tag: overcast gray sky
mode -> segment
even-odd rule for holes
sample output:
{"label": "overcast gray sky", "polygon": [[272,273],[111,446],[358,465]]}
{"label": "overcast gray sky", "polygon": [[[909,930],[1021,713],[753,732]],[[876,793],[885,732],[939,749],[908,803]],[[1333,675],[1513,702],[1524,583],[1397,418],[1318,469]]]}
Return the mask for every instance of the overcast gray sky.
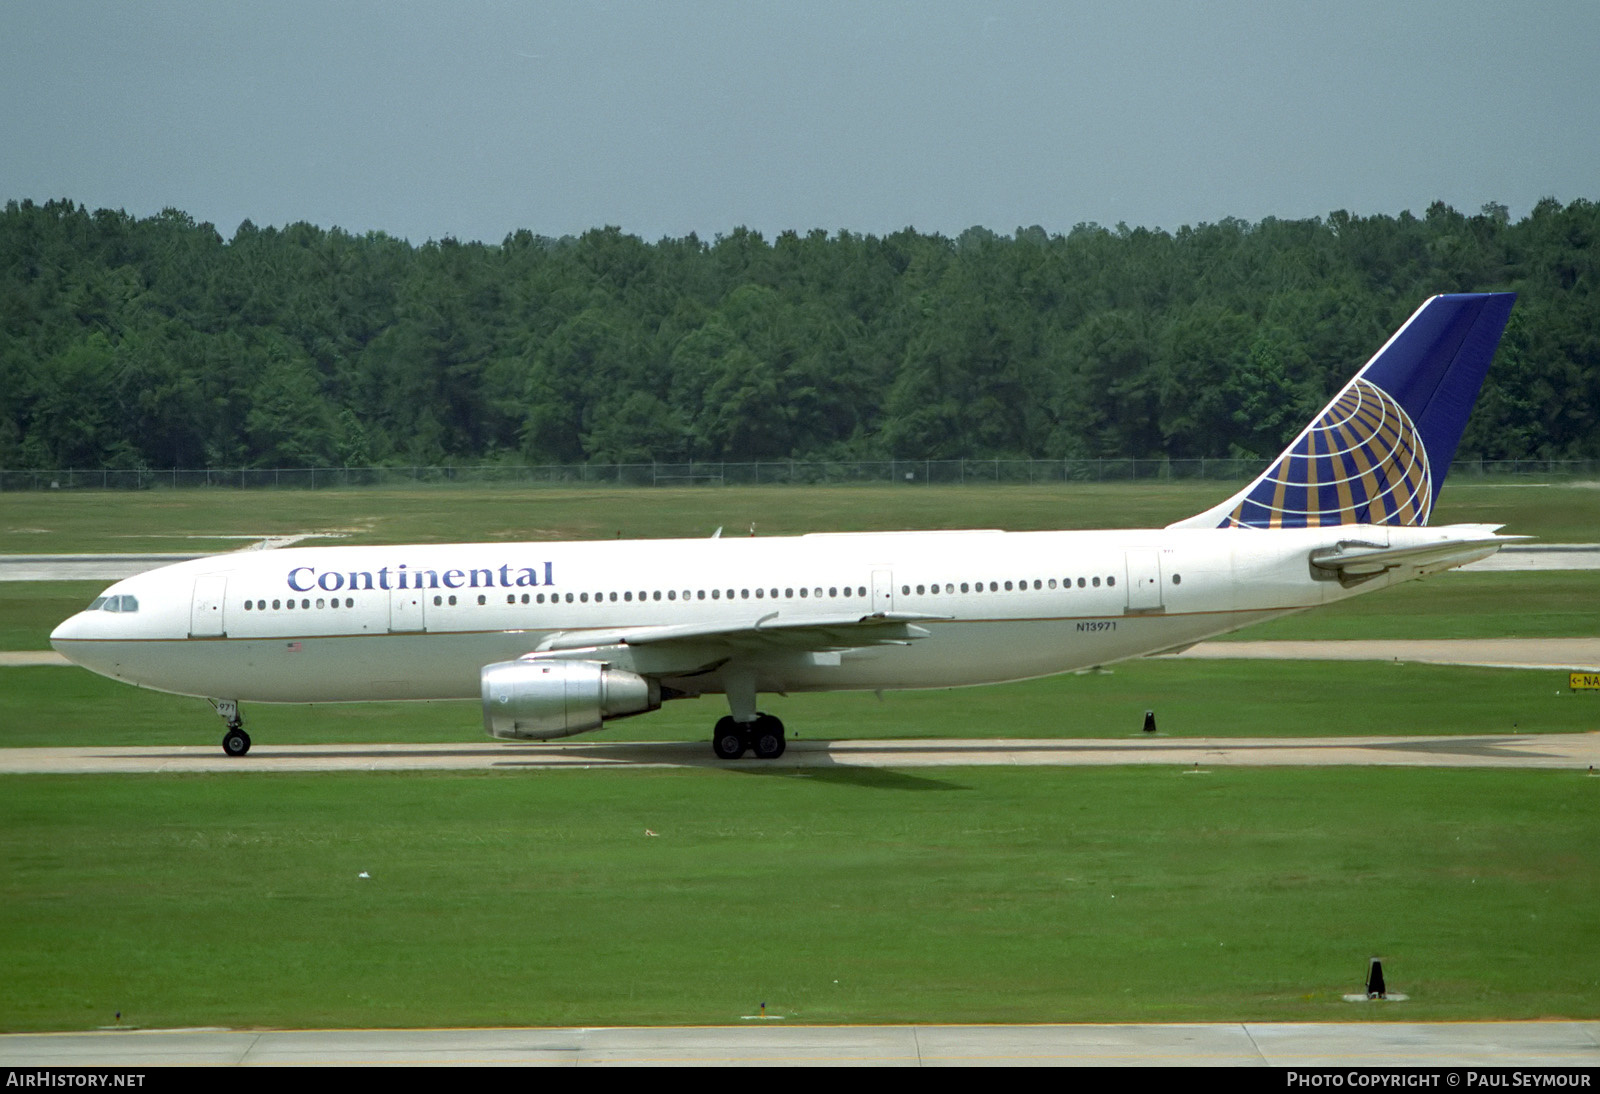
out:
{"label": "overcast gray sky", "polygon": [[554,236],[612,223],[648,239],[734,229],[889,232],[908,226],[952,235],[975,223],[1003,232],[1034,223],[1059,233],[1082,221],[1171,228],[1224,218],[1422,211],[1436,198],[1469,212],[1497,200],[1521,217],[1542,196],[1600,198],[1600,3],[1594,0],[1304,3],[853,2],[408,2],[0,0],[0,199],[62,197],[145,216],[173,205],[231,235],[241,220],[384,231],[416,241],[447,236],[496,242],[518,227]]}

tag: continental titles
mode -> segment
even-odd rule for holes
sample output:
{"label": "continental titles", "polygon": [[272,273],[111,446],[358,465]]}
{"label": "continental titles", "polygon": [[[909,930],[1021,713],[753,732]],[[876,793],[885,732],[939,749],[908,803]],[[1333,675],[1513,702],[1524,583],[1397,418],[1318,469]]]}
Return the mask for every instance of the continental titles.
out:
{"label": "continental titles", "polygon": [[295,567],[288,572],[286,579],[289,588],[297,592],[357,590],[402,590],[480,588],[520,588],[554,585],[553,562],[546,561],[538,566],[517,566],[504,564],[497,567],[478,567],[467,569],[411,569],[405,564],[383,567],[376,571],[360,570],[323,570],[310,566]]}

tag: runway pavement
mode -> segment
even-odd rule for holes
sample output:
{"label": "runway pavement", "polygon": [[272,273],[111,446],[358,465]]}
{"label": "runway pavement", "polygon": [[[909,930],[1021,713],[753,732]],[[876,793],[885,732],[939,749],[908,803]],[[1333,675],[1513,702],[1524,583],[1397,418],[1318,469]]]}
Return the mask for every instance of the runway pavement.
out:
{"label": "runway pavement", "polygon": [[1156,1025],[924,1026],[786,1026],[777,1022],[730,1027],[267,1031],[195,1030],[0,1035],[0,1067],[138,1068],[167,1065],[251,1065],[440,1066],[485,1065],[603,1066],[608,1065],[894,1066],[1029,1065],[1136,1066],[1374,1067],[1388,1068],[1531,1067],[1593,1068],[1600,1064],[1600,1021],[1426,1023],[1369,1021],[1345,1023],[1236,1023]]}
{"label": "runway pavement", "polygon": [[0,749],[0,774],[296,773],[354,771],[588,769],[593,768],[750,768],[764,770],[986,766],[1071,766],[1164,765],[1198,769],[1229,767],[1365,765],[1372,766],[1528,768],[1585,772],[1600,765],[1600,731],[1581,734],[1292,738],[1168,738],[1157,735],[1125,739],[792,741],[780,760],[717,760],[705,741],[543,743],[258,745],[244,758],[228,758],[218,746],[118,746]]}

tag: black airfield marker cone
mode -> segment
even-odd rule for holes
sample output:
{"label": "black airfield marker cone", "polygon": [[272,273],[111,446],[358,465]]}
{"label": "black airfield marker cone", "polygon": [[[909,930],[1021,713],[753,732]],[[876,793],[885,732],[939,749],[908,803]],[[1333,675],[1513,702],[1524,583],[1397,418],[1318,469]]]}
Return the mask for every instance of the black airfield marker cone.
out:
{"label": "black airfield marker cone", "polygon": [[1369,963],[1369,972],[1366,985],[1367,999],[1382,999],[1387,997],[1386,987],[1380,959],[1372,958]]}
{"label": "black airfield marker cone", "polygon": [[1153,710],[1147,710],[1144,715],[1143,732],[1148,733],[1155,733],[1157,730],[1155,718]]}

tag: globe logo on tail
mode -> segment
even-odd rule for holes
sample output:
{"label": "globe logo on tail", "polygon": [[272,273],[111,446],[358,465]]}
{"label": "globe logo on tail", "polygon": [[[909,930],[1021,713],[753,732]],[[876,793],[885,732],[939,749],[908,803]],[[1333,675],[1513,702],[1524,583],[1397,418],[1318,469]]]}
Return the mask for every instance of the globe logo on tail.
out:
{"label": "globe logo on tail", "polygon": [[1413,421],[1392,397],[1368,380],[1356,377],[1222,521],[1220,527],[1291,528],[1350,524],[1427,525],[1433,498],[1432,479],[1426,451]]}

